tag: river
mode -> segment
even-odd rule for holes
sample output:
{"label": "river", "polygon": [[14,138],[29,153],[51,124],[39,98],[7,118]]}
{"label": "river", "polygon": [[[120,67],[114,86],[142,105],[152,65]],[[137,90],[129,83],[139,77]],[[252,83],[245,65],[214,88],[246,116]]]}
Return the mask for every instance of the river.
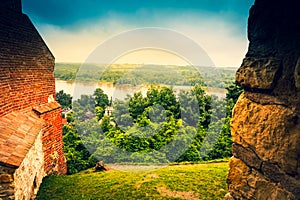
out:
{"label": "river", "polygon": [[[109,98],[112,97],[114,101],[115,99],[119,99],[123,100],[128,94],[132,96],[135,92],[140,92],[144,95],[145,95],[149,87],[150,86],[144,85],[137,86],[127,85],[114,85],[111,83],[103,82],[95,83],[73,82],[60,80],[56,80],[55,84],[56,86],[56,91],[64,90],[65,93],[69,94],[73,97],[73,101],[79,99],[82,94],[92,95],[96,88],[101,88],[104,92],[104,93],[108,95]],[[219,98],[223,98],[226,96],[226,92],[228,92],[224,89],[214,88],[210,88],[205,90],[208,94],[212,94],[218,96]],[[181,90],[191,90],[191,86],[173,86],[173,90],[178,94]]]}

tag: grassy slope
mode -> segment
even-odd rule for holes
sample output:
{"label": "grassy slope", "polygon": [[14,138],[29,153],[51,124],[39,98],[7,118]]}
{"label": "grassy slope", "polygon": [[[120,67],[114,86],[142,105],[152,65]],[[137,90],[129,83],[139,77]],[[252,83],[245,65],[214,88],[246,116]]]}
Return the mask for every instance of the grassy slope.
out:
{"label": "grassy slope", "polygon": [[114,199],[112,200],[130,199],[211,199],[215,200],[223,198],[227,191],[226,187],[226,178],[228,170],[228,163],[213,163],[211,164],[185,165],[171,166],[150,170],[139,171],[135,170],[130,171],[125,171],[111,170],[103,173],[99,172],[92,173],[88,172],[67,176],[50,176],[45,178],[37,197],[38,200],[55,199],[55,200],[62,199],[66,200],[69,199]]}

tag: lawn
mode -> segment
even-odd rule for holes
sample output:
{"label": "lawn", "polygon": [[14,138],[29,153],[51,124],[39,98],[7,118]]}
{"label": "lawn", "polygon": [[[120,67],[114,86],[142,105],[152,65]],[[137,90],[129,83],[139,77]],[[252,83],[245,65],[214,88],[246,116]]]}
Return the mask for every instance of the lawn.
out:
{"label": "lawn", "polygon": [[226,178],[228,171],[228,163],[212,163],[208,164],[184,165],[178,165],[163,167],[152,167],[142,168],[144,167],[125,168],[121,166],[117,169],[109,170],[105,172],[93,172],[93,170],[88,170],[77,174],[66,176],[47,176],[44,180],[37,196],[37,200],[57,200],[61,199],[65,200],[100,199],[124,200],[125,199],[200,199],[211,200],[223,199],[227,191]]}

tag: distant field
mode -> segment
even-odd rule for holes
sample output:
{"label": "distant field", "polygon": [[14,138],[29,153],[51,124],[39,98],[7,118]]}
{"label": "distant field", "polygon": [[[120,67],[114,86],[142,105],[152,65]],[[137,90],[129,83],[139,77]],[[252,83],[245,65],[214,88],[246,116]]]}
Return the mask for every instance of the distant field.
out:
{"label": "distant field", "polygon": [[60,200],[105,199],[117,200],[134,199],[190,199],[221,200],[227,192],[226,178],[228,170],[228,163],[212,163],[210,164],[184,165],[171,166],[155,169],[136,169],[123,171],[119,170],[110,170],[106,172],[94,172],[91,170],[85,171],[81,173],[68,176],[50,176],[44,179],[43,183],[37,197],[38,200]]}
{"label": "distant field", "polygon": [[133,85],[150,84],[180,85],[192,85],[196,83],[209,87],[220,88],[224,88],[229,83],[234,82],[236,69],[234,68],[222,68],[200,67],[196,70],[193,66],[184,66],[162,65],[148,65],[126,64],[113,64],[109,66],[105,65],[87,64],[82,65],[77,63],[57,63],[55,67],[55,77],[60,80],[71,81],[75,80],[85,82],[109,82],[121,84],[129,84]]}

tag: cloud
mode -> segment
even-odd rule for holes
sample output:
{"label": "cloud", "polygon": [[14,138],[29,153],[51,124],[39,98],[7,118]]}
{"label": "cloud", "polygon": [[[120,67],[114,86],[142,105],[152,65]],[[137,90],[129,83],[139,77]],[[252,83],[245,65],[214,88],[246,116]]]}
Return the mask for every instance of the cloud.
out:
{"label": "cloud", "polygon": [[111,20],[100,20],[93,23],[86,23],[78,24],[70,28],[63,28],[58,26],[43,24],[37,24],[37,27],[45,41],[53,53],[56,58],[56,62],[84,62],[90,53],[100,44],[113,35],[130,28],[121,24],[117,21]]}
{"label": "cloud", "polygon": [[[189,37],[199,44],[208,54],[217,66],[229,66],[238,67],[244,56],[247,48],[246,29],[246,20],[242,28],[240,24],[228,19],[230,14],[226,13],[222,15],[215,15],[210,13],[186,12],[173,11],[167,14],[165,10],[160,10],[139,9],[135,15],[129,14],[123,14],[112,12],[108,12],[106,16],[100,18],[95,20],[86,20],[78,22],[68,27],[62,27],[44,24],[37,24],[38,29],[55,56],[57,62],[84,62],[90,53],[100,44],[109,38],[124,31],[136,28],[149,27],[157,27],[168,28],[179,32]],[[141,53],[135,58],[140,58],[135,60],[133,55],[124,60],[132,63],[141,62]],[[155,56],[156,52],[152,57],[148,51],[145,57],[145,62],[150,62],[149,58],[154,57],[156,58],[156,63],[159,63],[159,57]],[[167,58],[161,59],[161,62],[167,64],[174,64],[174,60],[170,55],[169,63]]]}
{"label": "cloud", "polygon": [[82,19],[93,19],[105,16],[107,12],[113,12],[127,14],[134,14],[142,9],[147,10],[178,10],[176,11],[193,10],[199,12],[203,12],[205,11],[215,13],[215,14],[227,12],[233,12],[237,19],[247,16],[248,10],[255,0],[213,0],[215,1],[207,0],[186,0],[182,1],[176,0],[153,0],[149,1],[133,0],[128,1],[120,0],[107,0],[103,1],[99,0],[49,0],[45,1],[35,0],[23,0],[23,8],[25,12],[29,14],[41,23],[46,23],[61,26],[66,26],[73,24]]}

